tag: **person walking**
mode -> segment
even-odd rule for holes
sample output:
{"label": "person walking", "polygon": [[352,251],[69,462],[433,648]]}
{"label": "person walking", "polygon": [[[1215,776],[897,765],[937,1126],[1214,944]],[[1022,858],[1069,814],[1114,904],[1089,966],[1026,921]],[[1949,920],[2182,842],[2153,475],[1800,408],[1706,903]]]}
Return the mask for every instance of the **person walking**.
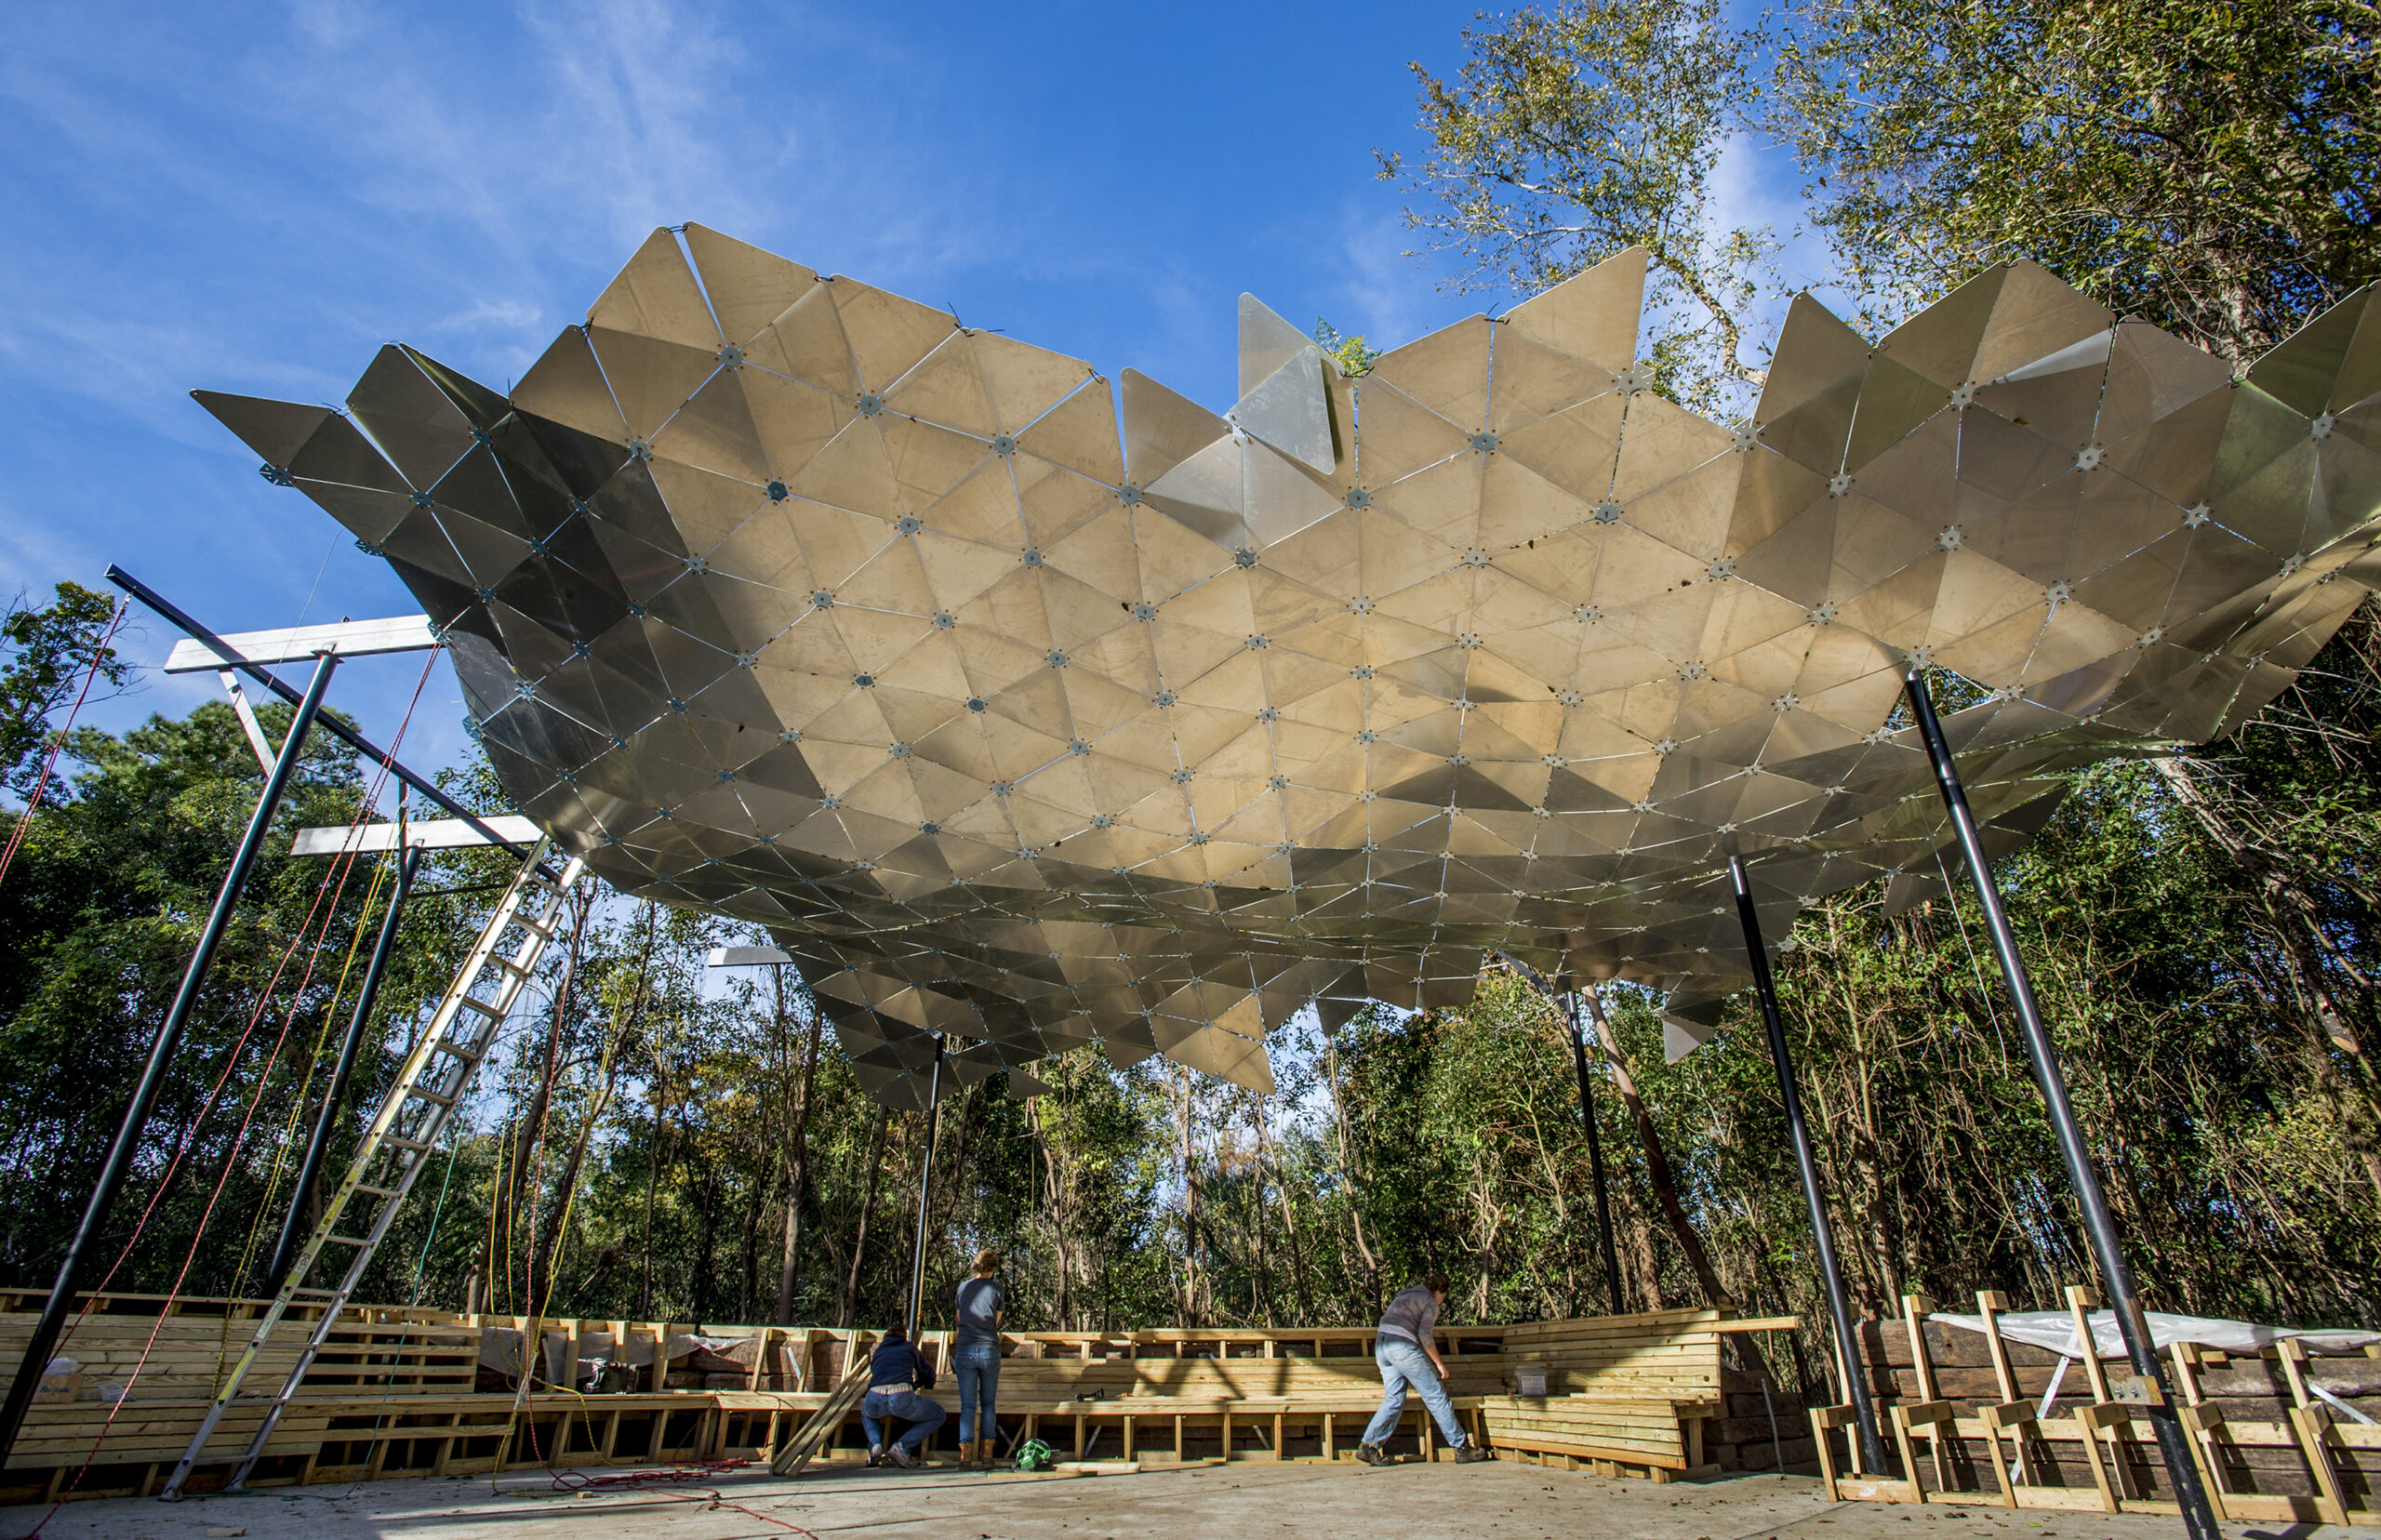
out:
{"label": "person walking", "polygon": [[1493,1459],[1492,1453],[1468,1442],[1443,1384],[1445,1371],[1435,1343],[1435,1324],[1448,1288],[1444,1276],[1434,1272],[1423,1283],[1403,1290],[1390,1302],[1377,1327],[1376,1359],[1384,1381],[1384,1400],[1363,1433],[1357,1456],[1367,1465],[1385,1466],[1392,1462],[1384,1446],[1402,1418],[1408,1385],[1418,1393],[1459,1464]]}
{"label": "person walking", "polygon": [[1002,1354],[1001,1329],[1004,1315],[1005,1293],[998,1279],[1003,1258],[997,1251],[985,1248],[976,1257],[971,1276],[958,1284],[952,1365],[960,1400],[960,1438],[962,1464],[990,1466],[994,1459],[997,1438],[995,1405]]}
{"label": "person walking", "polygon": [[[916,1466],[918,1451],[947,1418],[945,1408],[921,1393],[934,1386],[932,1368],[909,1342],[901,1326],[888,1327],[871,1359],[871,1386],[861,1403],[861,1414],[870,1447],[870,1466],[880,1466],[887,1461],[904,1467]],[[889,1417],[910,1425],[896,1442],[887,1447],[885,1424]]]}

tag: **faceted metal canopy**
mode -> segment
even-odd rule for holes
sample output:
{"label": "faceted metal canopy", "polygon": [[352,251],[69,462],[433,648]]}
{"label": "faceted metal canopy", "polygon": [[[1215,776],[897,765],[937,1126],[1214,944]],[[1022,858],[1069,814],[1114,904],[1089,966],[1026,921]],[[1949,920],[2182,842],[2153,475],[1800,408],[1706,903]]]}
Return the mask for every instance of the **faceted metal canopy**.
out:
{"label": "faceted metal canopy", "polygon": [[340,413],[200,392],[204,405],[401,575],[445,632],[481,740],[515,803],[624,890],[760,922],[796,957],[875,1095],[922,1106],[935,1032],[960,1040],[946,1087],[1097,1040],[1119,1063],[1154,1055],[1268,1090],[1264,1031],[1311,1002],[1333,1029],[1373,998],[1408,1008],[1460,1004],[1493,952],[1558,976],[1630,978],[1669,991],[1673,1056],[1708,1034],[1720,999],[1749,979],[1723,862],[1743,851],[1774,936],[1815,898],[1887,875],[1901,904],[1937,885],[1949,837],[1925,760],[1895,712],[1910,662],[1937,663],[1991,694],[1945,723],[1989,837],[2015,849],[2048,816],[2061,768],[2226,734],[2284,688],[2381,575],[2381,298],[2365,288],[2234,378],[2222,362],[2021,263],[1988,272],[1872,345],[1806,297],[1793,302],[1753,424],[1733,431],[1656,395],[1635,353],[1645,257],[1629,251],[1496,318],[1476,315],[1394,351],[1354,379],[1254,298],[1239,306],[1240,401],[1220,417],[1128,368],[1116,391],[1089,366],[693,226],[658,232],[507,397],[402,346],[381,352]]}

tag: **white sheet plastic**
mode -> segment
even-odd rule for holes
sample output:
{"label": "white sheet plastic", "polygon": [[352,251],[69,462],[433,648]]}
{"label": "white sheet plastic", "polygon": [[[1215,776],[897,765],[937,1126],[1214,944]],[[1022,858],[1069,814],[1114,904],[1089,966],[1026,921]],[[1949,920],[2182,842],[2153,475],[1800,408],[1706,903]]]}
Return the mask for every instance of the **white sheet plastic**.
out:
{"label": "white sheet plastic", "polygon": [[[654,1341],[648,1334],[633,1334],[617,1350],[609,1332],[582,1331],[579,1341],[579,1380],[591,1377],[613,1362],[640,1367],[652,1364],[654,1354]],[[520,1329],[509,1327],[483,1327],[477,1359],[482,1366],[508,1375],[518,1374],[521,1365]],[[739,1339],[676,1334],[668,1338],[667,1356],[674,1360],[698,1348],[718,1352]],[[548,1379],[559,1382],[568,1341],[567,1333],[551,1330],[543,1333],[549,1366]]]}
{"label": "white sheet plastic", "polygon": [[[2310,1354],[2343,1356],[2361,1353],[2368,1345],[2381,1344],[2381,1333],[2350,1330],[2306,1331],[2221,1319],[2145,1312],[2156,1348],[2162,1349],[2177,1342],[2192,1343],[2235,1354],[2252,1355],[2286,1338],[2297,1339]],[[1996,1319],[2001,1335],[2070,1357],[2082,1357],[2083,1349],[2069,1313],[2061,1311],[2000,1313]],[[2088,1312],[2094,1348],[2100,1359],[2122,1359],[2125,1352],[2113,1310]],[[1936,1312],[1926,1319],[1979,1334],[1986,1330],[1983,1316]]]}

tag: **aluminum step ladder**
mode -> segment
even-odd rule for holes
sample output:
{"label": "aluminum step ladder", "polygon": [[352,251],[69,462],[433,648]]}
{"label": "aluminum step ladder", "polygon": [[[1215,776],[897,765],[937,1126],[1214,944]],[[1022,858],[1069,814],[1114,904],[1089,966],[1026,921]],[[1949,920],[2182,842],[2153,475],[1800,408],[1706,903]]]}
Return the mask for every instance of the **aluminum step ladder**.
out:
{"label": "aluminum step ladder", "polygon": [[[552,841],[540,839],[495,909],[359,1144],[347,1171],[249,1341],[222,1381],[201,1425],[160,1494],[175,1500],[248,1373],[268,1347],[275,1327],[293,1305],[320,1305],[320,1318],[233,1472],[226,1490],[241,1489],[438,1144],[446,1124],[545,951],[576,920],[571,893],[584,877],[583,862],[572,857],[556,876],[545,867]],[[343,1255],[334,1287],[306,1286],[327,1250]],[[522,936],[508,951],[505,937],[514,931]]]}

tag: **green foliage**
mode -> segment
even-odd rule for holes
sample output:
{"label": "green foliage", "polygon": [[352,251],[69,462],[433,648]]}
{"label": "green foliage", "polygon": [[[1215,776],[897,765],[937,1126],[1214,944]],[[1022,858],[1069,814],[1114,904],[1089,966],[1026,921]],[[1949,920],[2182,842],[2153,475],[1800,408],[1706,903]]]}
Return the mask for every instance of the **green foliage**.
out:
{"label": "green foliage", "polygon": [[1350,378],[1359,378],[1370,372],[1374,364],[1381,355],[1379,351],[1368,347],[1363,335],[1344,335],[1325,319],[1318,317],[1311,335],[1321,351],[1337,365],[1342,374]]}
{"label": "green foliage", "polygon": [[1767,118],[1814,174],[1817,223],[1832,236],[1856,285],[1903,308],[1940,294],[1988,263],[2031,257],[2121,313],[2137,313],[2243,361],[2381,270],[2381,208],[2374,196],[2381,153],[2381,10],[2363,0],[2028,0],[1983,7],[1958,0],[1808,0],[1787,10]]}
{"label": "green foliage", "polygon": [[1412,166],[1397,152],[1377,152],[1381,176],[1426,201],[1408,206],[1406,223],[1468,262],[1458,285],[1529,296],[1634,246],[1650,253],[1646,355],[1656,364],[1658,388],[1680,403],[1708,413],[1744,404],[1764,372],[1744,357],[1745,314],[1770,277],[1774,235],[1762,226],[1726,226],[1712,188],[1712,170],[1757,96],[1752,41],[1727,23],[1720,0],[1561,0],[1465,31],[1466,60],[1452,81],[1415,66],[1422,128],[1430,153]]}
{"label": "green foliage", "polygon": [[68,580],[58,584],[51,604],[35,608],[20,593],[0,620],[0,783],[21,797],[30,796],[53,738],[51,718],[73,702],[96,664],[95,686],[121,687],[126,682],[129,668],[104,641],[116,605],[106,596]]}

